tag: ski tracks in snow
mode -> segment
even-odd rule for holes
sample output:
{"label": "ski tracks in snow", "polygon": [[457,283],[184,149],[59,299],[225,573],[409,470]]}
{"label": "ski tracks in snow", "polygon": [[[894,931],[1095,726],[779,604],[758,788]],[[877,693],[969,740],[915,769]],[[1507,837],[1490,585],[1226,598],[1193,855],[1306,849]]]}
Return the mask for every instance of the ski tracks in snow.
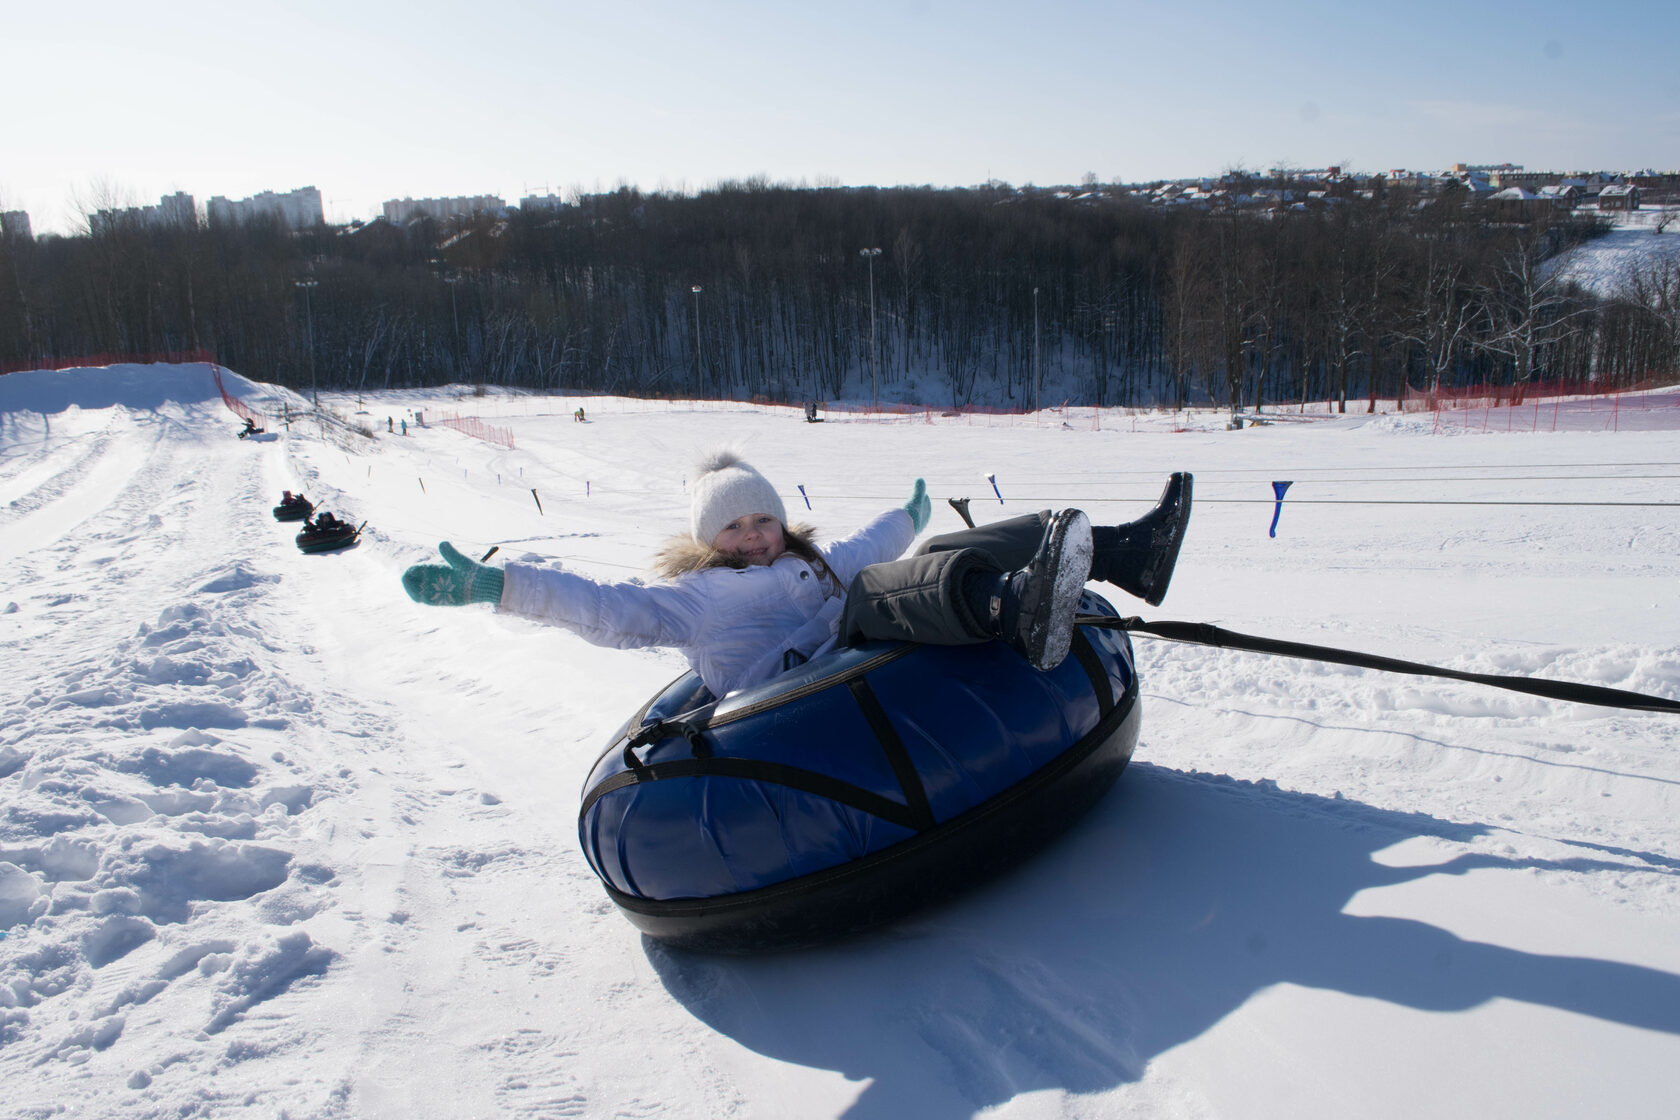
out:
{"label": "ski tracks in snow", "polygon": [[324,984],[356,935],[326,939],[312,920],[339,907],[337,896],[358,879],[356,844],[332,842],[371,767],[339,729],[367,723],[325,680],[287,677],[310,664],[293,596],[289,532],[268,514],[267,446],[206,437],[170,408],[147,414],[113,408],[104,427],[68,452],[53,448],[7,463],[14,515],[6,533],[14,564],[0,595],[7,662],[28,670],[6,675],[0,748],[0,930],[0,1065],[16,1115],[45,1115],[75,1101],[89,1071],[102,1068],[135,1095],[124,1110],[195,1114],[274,1101],[327,1115],[341,1106],[348,1077],[325,1075],[307,1100],[263,1072],[265,1056],[316,1051],[326,1070],[344,1065],[335,1037],[265,1010],[296,987]]}

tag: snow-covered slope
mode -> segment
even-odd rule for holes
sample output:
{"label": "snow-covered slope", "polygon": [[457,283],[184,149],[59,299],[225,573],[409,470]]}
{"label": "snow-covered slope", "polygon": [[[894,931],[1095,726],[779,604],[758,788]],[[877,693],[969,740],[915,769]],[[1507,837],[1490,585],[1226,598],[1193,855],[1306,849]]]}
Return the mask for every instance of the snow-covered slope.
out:
{"label": "snow-covered slope", "polygon": [[[1603,414],[1548,404],[1547,425],[1386,416],[1223,430],[1223,418],[1124,414],[804,423],[795,409],[411,394],[327,401],[336,412],[242,442],[204,367],[120,368],[0,377],[0,1116],[1306,1117],[1671,1116],[1680,1036],[1680,718],[1565,705],[1476,687],[1138,639],[1145,721],[1137,761],[1098,809],[1043,858],[945,909],[817,950],[750,960],[679,956],[641,939],[607,902],[576,848],[573,813],[584,772],[620,722],[683,667],[669,652],[610,652],[482,609],[423,609],[403,597],[396,577],[447,537],[469,552],[551,557],[600,576],[628,576],[685,520],[685,469],[700,447],[739,441],[802,513],[835,535],[904,500],[916,475],[987,517],[1074,503],[1111,522],[1146,510],[1172,468],[1197,472],[1197,511],[1167,606],[1125,609],[1485,671],[1575,679],[1680,697],[1680,406],[1657,405],[1615,433]],[[304,557],[269,511],[285,488],[368,527],[354,550]],[[436,425],[442,410],[471,412],[514,433],[512,450]],[[257,408],[302,401],[229,375],[228,386]],[[1271,480],[1294,479],[1273,539]],[[418,408],[434,422],[386,434]]]}
{"label": "snow-covered slope", "polygon": [[1564,278],[1603,298],[1613,298],[1623,294],[1625,287],[1636,276],[1680,268],[1680,222],[1672,223],[1659,232],[1655,226],[1658,210],[1647,210],[1621,216],[1615,228],[1607,235],[1587,243],[1560,259],[1558,265]]}

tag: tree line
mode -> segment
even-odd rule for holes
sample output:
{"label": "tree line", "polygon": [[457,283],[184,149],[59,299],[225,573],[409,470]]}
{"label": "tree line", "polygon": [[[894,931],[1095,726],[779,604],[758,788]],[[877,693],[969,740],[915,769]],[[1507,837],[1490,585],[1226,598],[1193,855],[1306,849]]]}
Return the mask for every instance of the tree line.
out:
{"label": "tree line", "polygon": [[1032,407],[1042,404],[1171,405],[1213,401],[1233,408],[1307,400],[1365,403],[1413,390],[1574,380],[1615,387],[1674,377],[1680,366],[1680,270],[1659,266],[1630,277],[1615,297],[1596,297],[1566,282],[1559,260],[1605,229],[1595,217],[1500,212],[1450,189],[1421,205],[1414,192],[1378,188],[1295,208],[1206,210],[1147,206],[1121,190],[791,188],[750,181],[686,196],[616,189],[549,210],[289,232],[275,225],[149,227],[120,221],[88,235],[0,243],[0,362],[10,366],[90,354],[206,350],[243,375],[300,389],[367,390],[457,383],[625,394],[804,400],[854,398]]}

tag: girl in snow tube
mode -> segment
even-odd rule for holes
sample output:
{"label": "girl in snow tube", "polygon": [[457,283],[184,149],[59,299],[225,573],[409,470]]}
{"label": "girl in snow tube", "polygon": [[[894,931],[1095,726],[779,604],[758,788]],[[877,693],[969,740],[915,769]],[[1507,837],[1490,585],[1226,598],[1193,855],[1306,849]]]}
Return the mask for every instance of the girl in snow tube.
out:
{"label": "girl in snow tube", "polygon": [[[1065,829],[1104,795],[1131,757],[1139,726],[1138,684],[1125,632],[1079,627],[1072,638],[1072,655],[1051,671],[1039,671],[1002,643],[941,646],[871,641],[819,657],[798,669],[713,703],[694,672],[677,679],[624,727],[587,776],[579,816],[580,844],[613,901],[639,929],[671,946],[717,952],[757,951],[805,944],[897,917],[995,875]],[[1082,610],[1110,614],[1106,601],[1087,593]]]}
{"label": "girl in snow tube", "polygon": [[1191,478],[1175,473],[1155,510],[1137,522],[1094,529],[1081,510],[1048,511],[929,539],[910,557],[898,559],[930,517],[931,505],[921,478],[904,506],[882,514],[852,536],[819,549],[808,526],[788,526],[783,501],[766,478],[731,451],[710,454],[697,468],[689,532],[670,541],[658,559],[661,584],[602,583],[574,573],[517,563],[498,568],[474,562],[445,542],[439,546],[446,564],[414,565],[403,574],[404,588],[418,602],[439,605],[491,602],[506,610],[565,627],[595,644],[620,648],[667,646],[683,651],[710,700],[765,683],[835,649],[886,640],[955,648],[1000,642],[1042,674],[1059,668],[1073,641],[1075,612],[1086,579],[1104,580],[1157,604],[1165,594],[1191,509]]}

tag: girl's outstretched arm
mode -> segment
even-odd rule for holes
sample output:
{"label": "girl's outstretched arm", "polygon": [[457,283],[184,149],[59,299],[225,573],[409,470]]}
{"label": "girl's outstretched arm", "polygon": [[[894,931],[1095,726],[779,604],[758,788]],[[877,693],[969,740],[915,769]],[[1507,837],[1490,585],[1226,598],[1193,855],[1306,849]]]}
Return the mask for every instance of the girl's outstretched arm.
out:
{"label": "girl's outstretched arm", "polygon": [[606,584],[563,570],[514,563],[505,568],[484,565],[463,555],[447,541],[438,548],[445,563],[412,565],[402,575],[403,588],[415,602],[446,607],[489,602],[511,612],[569,629],[594,644],[617,648],[682,647],[694,644],[706,630],[706,600],[691,589],[678,585]]}
{"label": "girl's outstretched arm", "polygon": [[711,601],[688,580],[673,584],[603,583],[581,574],[550,567],[511,562],[504,569],[505,585],[498,604],[503,610],[568,629],[594,644],[614,648],[670,647],[681,648],[697,645],[711,630]]}

